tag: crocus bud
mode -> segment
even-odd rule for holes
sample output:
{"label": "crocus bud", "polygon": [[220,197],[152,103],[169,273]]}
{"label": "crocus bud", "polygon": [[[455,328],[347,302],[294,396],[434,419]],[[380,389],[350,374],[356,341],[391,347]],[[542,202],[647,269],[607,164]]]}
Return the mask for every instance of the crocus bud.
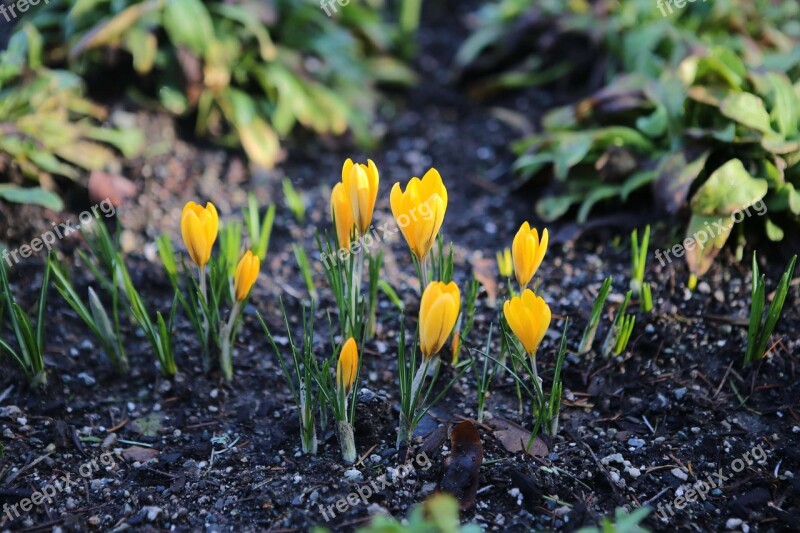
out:
{"label": "crocus bud", "polygon": [[390,197],[391,208],[398,225],[412,251],[420,261],[424,259],[435,241],[444,219],[448,200],[447,191],[438,172],[432,168],[420,179],[414,176],[408,183],[404,192],[398,182],[393,186]]}
{"label": "crocus bud", "polygon": [[455,325],[460,309],[460,292],[454,281],[447,284],[438,281],[430,283],[423,293],[421,300],[419,318],[420,348],[425,358],[429,358],[439,352],[446,342]]}
{"label": "crocus bud", "polygon": [[504,315],[512,331],[522,344],[525,350],[529,355],[534,356],[549,327],[551,319],[551,312],[549,307],[542,297],[536,295],[529,289],[525,289],[521,296],[512,298],[504,303]]}
{"label": "crocus bud", "polygon": [[351,243],[351,236],[354,226],[353,212],[350,203],[349,197],[344,184],[340,182],[335,185],[332,191],[331,198],[331,212],[336,228],[338,244],[340,248],[349,248]]}
{"label": "crocus bud", "polygon": [[258,276],[260,268],[260,259],[248,250],[239,262],[235,274],[234,282],[235,290],[235,297],[237,301],[243,301],[248,295]]}
{"label": "crocus bud", "polygon": [[505,278],[509,278],[513,273],[513,266],[511,250],[507,247],[501,252],[497,252],[496,257],[498,268],[499,273],[501,277]]}
{"label": "crocus bud", "polygon": [[350,336],[344,344],[340,352],[336,372],[337,386],[343,388],[345,393],[349,392],[356,378],[358,370],[358,351],[356,342],[354,338]]}
{"label": "crocus bud", "polygon": [[370,159],[367,164],[357,164],[348,158],[343,165],[342,174],[342,180],[346,193],[349,197],[351,209],[353,214],[352,218],[361,235],[367,234],[371,223],[379,186],[379,174],[376,164]]}
{"label": "crocus bud", "polygon": [[202,268],[207,264],[210,258],[213,245],[217,237],[219,224],[219,218],[215,206],[210,201],[203,207],[190,200],[183,208],[181,220],[181,231],[184,242],[193,262]]}
{"label": "crocus bud", "polygon": [[524,222],[515,236],[512,245],[512,254],[515,274],[521,290],[527,287],[540,265],[546,253],[549,237],[547,229],[544,229],[541,240],[536,229],[530,227],[529,222]]}

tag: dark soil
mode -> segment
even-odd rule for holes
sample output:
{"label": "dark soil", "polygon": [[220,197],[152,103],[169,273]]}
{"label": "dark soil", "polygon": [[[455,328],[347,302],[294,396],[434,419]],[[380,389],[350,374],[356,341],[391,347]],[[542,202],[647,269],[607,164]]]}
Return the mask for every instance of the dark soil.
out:
{"label": "dark soil", "polygon": [[[125,340],[133,371],[123,378],[116,376],[84,326],[53,290],[49,298],[47,331],[50,386],[44,394],[28,390],[19,371],[5,358],[0,386],[0,422],[5,453],[0,459],[0,503],[12,505],[68,474],[76,484],[12,521],[0,514],[0,528],[16,530],[245,530],[304,531],[316,524],[349,531],[380,511],[403,517],[441,482],[450,445],[441,428],[476,415],[474,376],[464,376],[420,427],[411,455],[428,450],[432,465],[390,484],[386,489],[327,522],[321,510],[388,472],[390,479],[403,460],[394,446],[398,399],[395,356],[399,323],[392,305],[382,297],[378,336],[363,349],[365,369],[357,412],[356,444],[363,461],[346,475],[333,431],[320,431],[320,454],[311,458],[300,453],[297,413],[276,359],[254,316],[258,309],[274,333],[283,336],[278,298],[282,296],[296,328],[307,294],[290,246],[301,242],[310,253],[321,300],[316,319],[322,326],[332,305],[314,243],[314,231],[328,229],[328,193],[351,149],[329,139],[301,139],[288,146],[289,158],[274,171],[250,171],[238,155],[194,146],[177,138],[167,117],[136,115],[152,140],[152,150],[143,158],[125,162],[125,173],[141,190],[117,211],[130,270],[152,309],[168,310],[172,291],[155,258],[154,237],[167,230],[180,250],[178,220],[182,204],[190,199],[213,199],[224,216],[238,216],[247,191],[255,191],[263,202],[280,203],[269,254],[252,297],[234,354],[235,381],[226,385],[217,372],[204,373],[192,327],[181,317],[174,333],[179,375],[171,381],[161,378],[145,338],[128,323]],[[569,354],[563,371],[564,389],[560,434],[544,438],[547,452],[537,458],[507,451],[494,432],[500,418],[531,428],[530,414],[519,417],[513,383],[507,375],[493,383],[484,424],[478,426],[485,450],[476,504],[461,516],[493,531],[570,530],[595,523],[619,507],[672,506],[664,521],[652,515],[644,522],[651,530],[740,531],[795,531],[800,519],[800,421],[797,355],[800,350],[800,292],[794,284],[764,362],[742,368],[750,287],[749,269],[724,252],[693,294],[684,289],[687,272],[682,262],[662,266],[651,257],[646,278],[653,284],[655,312],[639,316],[628,349],[619,358]],[[431,9],[420,37],[422,85],[387,105],[379,126],[387,130],[380,149],[371,154],[383,176],[375,225],[392,220],[387,198],[392,184],[437,167],[451,196],[443,231],[456,245],[456,278],[462,289],[474,271],[487,272],[499,283],[493,264],[494,251],[509,245],[522,220],[532,220],[536,191],[514,189],[507,144],[520,134],[500,120],[492,104],[476,105],[447,83],[450,58],[466,31],[460,23],[468,8],[452,2],[438,11]],[[551,225],[552,245],[537,275],[540,291],[553,308],[554,322],[539,355],[540,372],[549,386],[563,318],[571,317],[570,346],[575,349],[602,279],[614,275],[613,310],[628,287],[630,252],[626,245],[630,229],[651,219],[646,212],[608,215],[581,229],[569,223]],[[405,300],[411,335],[419,301],[405,243],[396,237],[387,246],[384,276]],[[3,207],[2,214],[15,230],[4,238],[14,246],[49,228],[54,215],[40,210]],[[11,268],[12,286],[24,307],[33,309],[42,273],[41,257]],[[465,345],[480,348],[499,309],[491,305],[492,282],[479,295],[476,327]],[[299,225],[280,201],[280,179],[286,175],[306,195],[308,221]],[[540,93],[509,96],[498,104],[533,121],[548,102]],[[700,501],[675,509],[684,485],[717,478],[718,471],[727,479]],[[773,289],[786,258],[779,253],[764,269]],[[326,326],[317,329],[316,355],[327,358],[331,350]],[[78,262],[71,272],[80,291],[96,283]],[[655,245],[665,246],[674,233],[668,224],[655,230]],[[81,238],[72,237],[60,243],[69,260]],[[596,343],[603,339],[612,314],[607,308]],[[82,466],[94,460],[101,466],[82,478]],[[106,468],[99,459],[108,450],[114,465]]]}

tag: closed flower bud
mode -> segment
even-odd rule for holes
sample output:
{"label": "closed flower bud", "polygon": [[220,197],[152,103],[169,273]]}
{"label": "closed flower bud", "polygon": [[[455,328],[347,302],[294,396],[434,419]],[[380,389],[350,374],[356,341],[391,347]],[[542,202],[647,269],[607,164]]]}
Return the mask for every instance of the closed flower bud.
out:
{"label": "closed flower bud", "polygon": [[352,387],[357,375],[359,362],[358,357],[358,351],[356,342],[354,338],[350,337],[344,344],[340,352],[337,367],[336,374],[337,386],[344,389],[345,393],[348,393]]}
{"label": "closed flower bud", "polygon": [[429,358],[439,352],[446,342],[455,325],[460,309],[460,292],[454,281],[447,284],[437,281],[428,285],[421,298],[419,318],[420,348],[425,358]]}
{"label": "closed flower bud", "polygon": [[239,263],[236,270],[234,279],[235,291],[235,297],[237,301],[243,301],[248,295],[258,276],[260,268],[260,259],[248,250]]}
{"label": "closed flower bud", "polygon": [[183,208],[181,220],[181,231],[183,239],[192,261],[200,267],[204,267],[209,261],[213,245],[217,237],[219,224],[219,219],[217,211],[213,203],[209,202],[203,207],[190,200]]}
{"label": "closed flower bud", "polygon": [[343,165],[342,174],[342,182],[349,199],[352,212],[352,219],[361,235],[367,234],[371,223],[379,186],[379,174],[375,163],[369,159],[367,164],[355,164],[349,157]]}
{"label": "closed flower bud", "polygon": [[390,201],[393,214],[411,250],[420,261],[426,256],[435,241],[444,219],[448,201],[447,191],[438,172],[432,167],[421,180],[415,176],[408,182],[405,191],[401,190],[400,184],[396,183],[391,190]]}
{"label": "closed flower bud", "polygon": [[504,303],[504,315],[512,331],[520,341],[528,354],[534,356],[549,327],[551,319],[551,312],[549,307],[542,297],[537,296],[529,289],[525,289],[521,296],[512,298]]}
{"label": "closed flower bud", "polygon": [[508,278],[512,276],[513,270],[513,266],[511,250],[509,248],[505,248],[502,252],[497,252],[496,257],[498,268],[499,273],[501,277]]}
{"label": "closed flower bud", "polygon": [[332,190],[331,199],[331,214],[336,226],[337,240],[340,248],[349,248],[351,243],[351,236],[354,226],[353,214],[348,194],[344,183],[337,183]]}
{"label": "closed flower bud", "polygon": [[540,265],[545,255],[549,239],[548,229],[544,229],[540,240],[537,230],[535,228],[531,228],[528,222],[524,222],[515,236],[512,245],[512,255],[515,274],[521,290],[527,287]]}

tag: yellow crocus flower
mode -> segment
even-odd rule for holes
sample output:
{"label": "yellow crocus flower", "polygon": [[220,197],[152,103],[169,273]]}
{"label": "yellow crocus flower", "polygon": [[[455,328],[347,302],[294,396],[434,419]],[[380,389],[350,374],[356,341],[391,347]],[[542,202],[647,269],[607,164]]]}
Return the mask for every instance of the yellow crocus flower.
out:
{"label": "yellow crocus flower", "polygon": [[235,290],[235,297],[237,301],[241,302],[247,297],[259,274],[260,268],[260,259],[248,250],[240,261],[235,272],[234,282]]}
{"label": "yellow crocus flower", "polygon": [[340,352],[336,371],[337,387],[343,387],[345,394],[349,392],[356,378],[358,370],[358,351],[356,342],[354,338],[350,337],[344,344]]}
{"label": "yellow crocus flower", "polygon": [[370,158],[366,164],[357,164],[348,158],[344,163],[342,171],[342,180],[346,193],[349,197],[353,220],[361,235],[367,234],[371,223],[379,186],[379,173],[377,167]]}
{"label": "yellow crocus flower", "polygon": [[512,276],[513,270],[512,254],[510,249],[507,247],[501,252],[497,252],[496,257],[498,268],[499,273],[501,277],[508,278]]}
{"label": "yellow crocus flower", "polygon": [[549,327],[551,319],[551,312],[549,307],[542,297],[536,295],[529,289],[525,289],[521,296],[512,298],[504,303],[504,315],[512,331],[520,341],[528,354],[533,358]]}
{"label": "yellow crocus flower", "polygon": [[331,198],[331,209],[332,217],[335,223],[337,235],[338,244],[340,248],[349,248],[351,243],[351,236],[353,231],[354,225],[353,213],[345,185],[340,182],[335,185],[332,191]]}
{"label": "yellow crocus flower", "polygon": [[208,263],[214,243],[217,237],[219,225],[219,219],[217,211],[213,203],[208,202],[204,208],[191,200],[183,208],[181,220],[181,229],[182,237],[193,262],[202,268]]}
{"label": "yellow crocus flower", "polygon": [[427,359],[439,352],[446,342],[455,325],[460,309],[460,292],[458,286],[453,282],[446,284],[440,281],[429,283],[422,296],[420,305],[419,322],[420,346],[423,356]]}
{"label": "yellow crocus flower", "polygon": [[530,282],[540,265],[546,253],[549,239],[548,229],[544,229],[540,240],[538,232],[535,228],[531,228],[528,222],[524,222],[515,236],[512,245],[512,255],[515,274],[521,290],[525,289]]}
{"label": "yellow crocus flower", "polygon": [[447,206],[448,198],[447,191],[438,172],[432,168],[420,179],[414,176],[408,183],[404,192],[398,182],[394,185],[391,192],[390,201],[393,214],[399,227],[412,251],[420,261],[424,259],[434,242],[443,222]]}

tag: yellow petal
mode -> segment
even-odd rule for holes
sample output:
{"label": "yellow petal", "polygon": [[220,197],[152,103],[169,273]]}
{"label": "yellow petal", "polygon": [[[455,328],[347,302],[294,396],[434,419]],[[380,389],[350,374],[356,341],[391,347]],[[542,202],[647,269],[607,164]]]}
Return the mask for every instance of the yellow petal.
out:
{"label": "yellow petal", "polygon": [[356,378],[359,363],[358,356],[358,351],[356,342],[354,338],[350,337],[343,345],[339,355],[336,374],[337,386],[344,388],[345,392],[349,392]]}

